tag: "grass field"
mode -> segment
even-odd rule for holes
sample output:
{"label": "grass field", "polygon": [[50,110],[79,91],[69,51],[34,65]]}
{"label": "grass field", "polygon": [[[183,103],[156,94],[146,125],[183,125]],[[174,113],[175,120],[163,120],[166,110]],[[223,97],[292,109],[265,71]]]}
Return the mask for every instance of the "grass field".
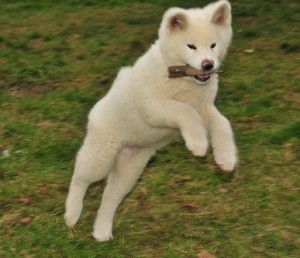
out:
{"label": "grass field", "polygon": [[65,200],[74,164],[74,158],[83,140],[89,110],[108,90],[119,68],[133,63],[150,45],[157,37],[157,31],[163,12],[170,6],[192,7],[205,5],[208,1],[192,0],[125,1],[119,0],[70,0],[66,1],[50,0],[0,0],[0,214],[0,257],[60,257],[163,258],[196,257],[202,249],[218,257],[272,257],[285,258],[300,257],[300,145],[299,92],[300,34],[299,30],[300,12],[299,0],[282,1],[232,0],[234,39],[225,64],[216,105],[231,121],[235,132],[240,159],[239,166],[233,175],[225,175],[215,166],[211,153],[204,159],[195,158],[186,149],[182,141],[174,143],[160,151],[151,162],[135,188],[119,208],[115,221],[113,242],[99,243],[91,238],[92,225],[99,205],[104,182],[97,183],[89,189],[82,216],[74,231],[70,231],[64,224],[63,217]]}

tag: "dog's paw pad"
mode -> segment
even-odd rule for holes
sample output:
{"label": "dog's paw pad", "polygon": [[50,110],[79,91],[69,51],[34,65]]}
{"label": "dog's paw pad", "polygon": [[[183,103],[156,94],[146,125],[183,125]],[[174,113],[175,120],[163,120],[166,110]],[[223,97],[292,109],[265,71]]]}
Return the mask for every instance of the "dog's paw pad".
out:
{"label": "dog's paw pad", "polygon": [[235,155],[218,155],[215,160],[219,167],[225,172],[232,172],[234,169],[237,163],[237,160]]}
{"label": "dog's paw pad", "polygon": [[92,234],[94,239],[97,241],[101,242],[108,241],[113,239],[113,237],[112,233],[103,233],[93,232]]}
{"label": "dog's paw pad", "polygon": [[195,156],[204,157],[206,155],[207,151],[207,143],[201,144],[196,142],[194,143],[190,143],[186,145],[189,151]]}
{"label": "dog's paw pad", "polygon": [[66,225],[71,228],[72,227],[76,224],[79,218],[79,216],[73,216],[67,213],[66,212],[64,216]]}
{"label": "dog's paw pad", "polygon": [[233,172],[233,171],[235,167],[235,162],[228,162],[226,163],[217,163],[218,165],[223,171],[228,173]]}

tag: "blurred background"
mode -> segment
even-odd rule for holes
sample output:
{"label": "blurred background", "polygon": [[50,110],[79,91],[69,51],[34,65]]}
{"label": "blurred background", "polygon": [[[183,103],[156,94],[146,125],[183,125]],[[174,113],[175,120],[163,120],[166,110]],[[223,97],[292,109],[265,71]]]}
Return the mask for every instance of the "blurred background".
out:
{"label": "blurred background", "polygon": [[225,73],[220,76],[220,87],[216,105],[231,122],[235,133],[241,163],[233,175],[225,175],[215,166],[211,152],[205,159],[195,158],[186,150],[182,141],[174,143],[160,151],[150,163],[137,185],[120,207],[115,220],[114,241],[106,243],[97,243],[91,237],[92,226],[101,197],[104,181],[93,185],[88,193],[82,217],[74,231],[70,231],[64,224],[63,217],[65,200],[76,154],[84,138],[88,112],[95,102],[105,95],[121,66],[130,65],[151,46],[157,37],[157,32],[163,13],[170,7],[201,7],[212,1],[192,0],[141,1],[53,0],[0,0],[0,220],[0,257],[198,257],[206,253],[212,257],[300,257],[300,196],[299,143],[300,121],[299,117],[300,3],[295,0],[232,0],[234,38],[233,42],[223,66]]}

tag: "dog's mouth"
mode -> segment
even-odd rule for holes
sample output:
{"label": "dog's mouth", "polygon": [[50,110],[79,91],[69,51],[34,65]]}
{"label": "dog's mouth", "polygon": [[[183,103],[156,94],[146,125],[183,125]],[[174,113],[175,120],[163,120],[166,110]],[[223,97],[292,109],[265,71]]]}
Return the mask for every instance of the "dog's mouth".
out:
{"label": "dog's mouth", "polygon": [[[209,72],[203,72],[202,74],[198,74],[192,77],[194,78],[194,79],[200,82],[204,83],[208,81],[209,80],[211,76]],[[188,64],[186,64],[186,66],[191,66]]]}
{"label": "dog's mouth", "polygon": [[202,75],[197,75],[192,77],[198,81],[203,82],[205,82],[209,80],[211,76],[209,75],[204,74]]}
{"label": "dog's mouth", "polygon": [[168,69],[168,77],[171,78],[185,77],[189,77],[195,81],[196,82],[203,85],[207,84],[213,75],[219,73],[224,72],[221,70],[213,70],[205,71],[197,69],[191,66],[192,65],[184,64],[186,65],[169,66]]}

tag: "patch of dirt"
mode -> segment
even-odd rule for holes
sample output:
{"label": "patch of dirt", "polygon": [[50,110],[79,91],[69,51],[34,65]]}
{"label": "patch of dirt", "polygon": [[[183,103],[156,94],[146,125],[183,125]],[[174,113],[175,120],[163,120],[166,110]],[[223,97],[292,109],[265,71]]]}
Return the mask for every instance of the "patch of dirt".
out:
{"label": "patch of dirt", "polygon": [[19,98],[26,96],[35,95],[41,95],[45,93],[49,92],[56,89],[58,86],[54,84],[49,84],[41,84],[27,85],[23,85],[15,86],[9,89],[8,94],[11,96]]}

